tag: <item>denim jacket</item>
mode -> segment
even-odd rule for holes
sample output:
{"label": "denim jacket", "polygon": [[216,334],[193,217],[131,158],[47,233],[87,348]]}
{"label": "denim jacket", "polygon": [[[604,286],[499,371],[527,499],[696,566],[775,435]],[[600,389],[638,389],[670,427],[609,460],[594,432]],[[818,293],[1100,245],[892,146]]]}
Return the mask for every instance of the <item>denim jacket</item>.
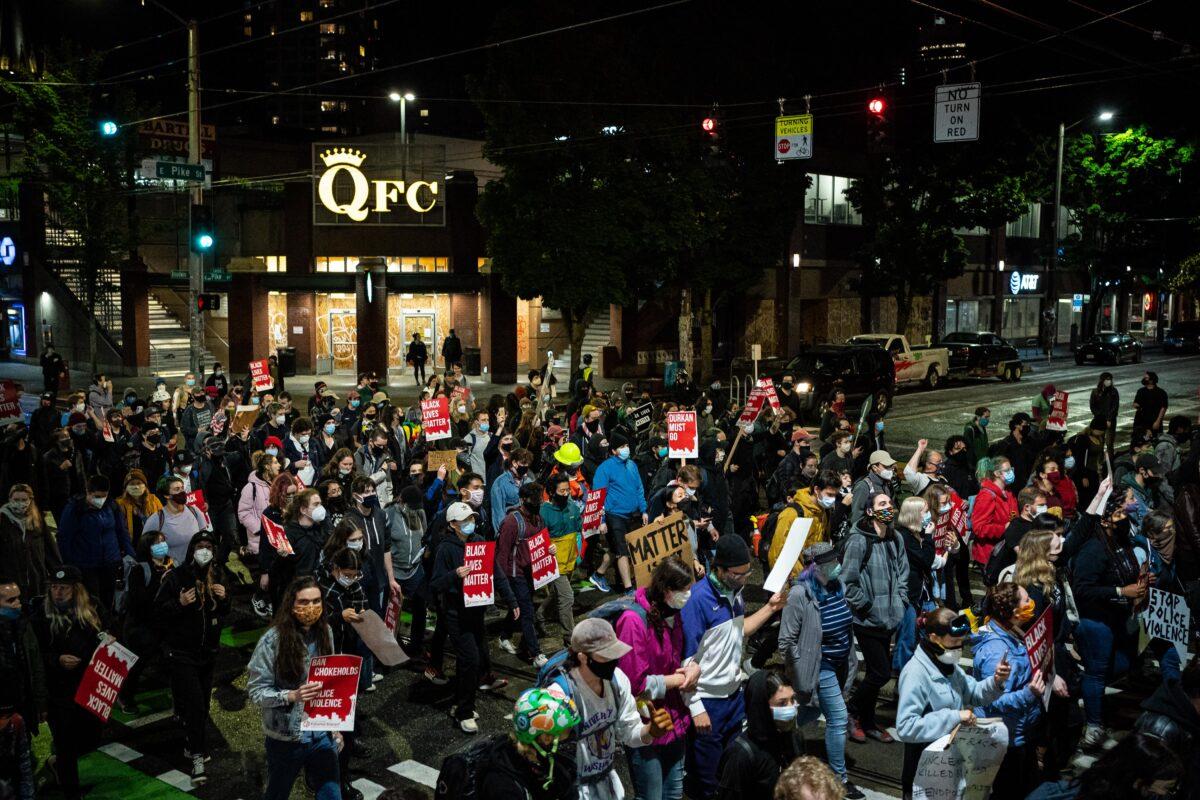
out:
{"label": "denim jacket", "polygon": [[[279,687],[275,674],[278,634],[276,628],[270,627],[258,641],[247,668],[248,674],[247,690],[250,701],[262,708],[262,725],[264,734],[269,738],[284,741],[300,741],[302,737],[300,726],[303,719],[303,703],[292,703],[287,700],[287,693],[296,687]],[[304,673],[307,674],[309,661],[315,654],[315,648],[311,644],[306,651]]]}

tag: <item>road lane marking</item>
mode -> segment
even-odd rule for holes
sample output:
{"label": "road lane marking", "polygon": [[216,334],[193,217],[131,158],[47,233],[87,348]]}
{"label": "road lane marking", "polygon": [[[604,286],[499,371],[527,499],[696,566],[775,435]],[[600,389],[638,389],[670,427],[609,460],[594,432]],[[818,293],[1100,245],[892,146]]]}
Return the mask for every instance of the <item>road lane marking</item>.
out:
{"label": "road lane marking", "polygon": [[190,776],[178,770],[171,770],[157,776],[157,779],[175,788],[185,792],[190,792],[195,788],[192,783]]}
{"label": "road lane marking", "polygon": [[439,771],[412,759],[388,767],[388,771],[430,788],[436,788]]}
{"label": "road lane marking", "polygon": [[98,748],[99,751],[108,755],[125,764],[142,757],[143,754],[119,742],[111,742]]}
{"label": "road lane marking", "polygon": [[361,778],[351,783],[352,787],[356,789],[362,793],[364,800],[376,800],[387,788],[365,778]]}

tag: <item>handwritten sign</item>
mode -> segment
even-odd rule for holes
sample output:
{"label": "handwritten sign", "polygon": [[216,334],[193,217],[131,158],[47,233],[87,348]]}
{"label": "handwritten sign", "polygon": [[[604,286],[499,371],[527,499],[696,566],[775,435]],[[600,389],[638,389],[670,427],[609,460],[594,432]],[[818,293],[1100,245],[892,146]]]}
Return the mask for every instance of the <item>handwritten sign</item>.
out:
{"label": "handwritten sign", "polygon": [[921,754],[913,786],[913,800],[984,800],[989,797],[995,776],[1007,750],[1008,730],[1004,723],[997,719],[979,719],[974,726],[961,726],[927,746]]}
{"label": "handwritten sign", "polygon": [[1024,643],[1029,656],[1031,669],[1040,670],[1045,680],[1045,688],[1042,699],[1044,707],[1048,710],[1054,682],[1054,639],[1052,610],[1048,607],[1024,634]]}
{"label": "handwritten sign", "polygon": [[582,533],[585,538],[598,533],[603,520],[606,491],[604,487],[587,492],[582,515]]}
{"label": "handwritten sign", "polygon": [[447,467],[448,476],[458,474],[457,460],[458,450],[430,450],[426,456],[426,467],[429,472],[435,473],[443,466]]}
{"label": "handwritten sign", "polygon": [[1053,431],[1065,431],[1067,428],[1068,406],[1068,392],[1057,391],[1052,398],[1046,428]]}
{"label": "handwritten sign", "polygon": [[696,411],[675,411],[667,413],[667,428],[668,454],[669,458],[698,458],[698,431]]}
{"label": "handwritten sign", "polygon": [[433,441],[451,437],[451,424],[447,397],[436,397],[431,399],[421,401],[422,423],[426,440]]}
{"label": "handwritten sign", "polygon": [[138,659],[137,655],[120,644],[114,639],[110,639],[95,650],[75,694],[75,702],[106,723],[111,715],[112,707],[130,671]]}
{"label": "handwritten sign", "polygon": [[648,402],[633,409],[629,414],[629,423],[637,436],[641,436],[648,432],[652,424],[653,405]]}
{"label": "handwritten sign", "polygon": [[637,587],[648,587],[654,570],[660,562],[671,556],[678,556],[685,564],[690,566],[694,558],[689,540],[686,518],[681,511],[626,534],[626,541]]}
{"label": "handwritten sign", "polygon": [[408,661],[408,657],[396,640],[394,629],[389,630],[386,623],[372,610],[368,609],[361,613],[361,620],[350,623],[362,641],[384,666],[395,666]]}
{"label": "handwritten sign", "polygon": [[273,389],[273,382],[269,370],[268,359],[260,359],[249,362],[249,369],[252,382],[252,387],[255,392],[263,392]]}
{"label": "handwritten sign", "polygon": [[232,422],[230,424],[230,435],[237,435],[244,431],[250,430],[256,421],[261,411],[260,406],[254,405],[237,405]]}
{"label": "handwritten sign", "polygon": [[19,394],[15,381],[5,379],[0,381],[0,426],[24,422],[24,417],[19,402]]}
{"label": "handwritten sign", "polygon": [[464,564],[469,571],[463,582],[462,588],[465,607],[487,606],[495,604],[494,573],[495,541],[467,542],[464,548]]}
{"label": "handwritten sign", "polygon": [[271,546],[282,556],[289,556],[294,555],[294,550],[286,534],[285,528],[264,515],[262,519],[261,531]]}
{"label": "handwritten sign", "polygon": [[794,520],[787,533],[783,547],[769,574],[763,584],[764,590],[773,593],[780,591],[787,584],[792,571],[800,557],[809,533],[813,520],[807,517],[799,517]]}
{"label": "handwritten sign", "polygon": [[355,655],[330,655],[312,657],[309,666],[308,683],[321,683],[322,687],[319,696],[304,703],[304,717],[301,722],[301,731],[349,731],[353,729],[362,657]]}
{"label": "handwritten sign", "polygon": [[1151,638],[1159,638],[1173,643],[1178,651],[1181,658],[1185,658],[1188,645],[1188,633],[1190,629],[1190,610],[1183,596],[1149,586],[1149,603],[1143,617],[1147,635]]}
{"label": "handwritten sign", "polygon": [[531,573],[535,590],[539,589],[555,580],[559,575],[558,561],[555,549],[552,544],[548,531],[544,528],[535,535],[530,537],[526,541],[530,557]]}

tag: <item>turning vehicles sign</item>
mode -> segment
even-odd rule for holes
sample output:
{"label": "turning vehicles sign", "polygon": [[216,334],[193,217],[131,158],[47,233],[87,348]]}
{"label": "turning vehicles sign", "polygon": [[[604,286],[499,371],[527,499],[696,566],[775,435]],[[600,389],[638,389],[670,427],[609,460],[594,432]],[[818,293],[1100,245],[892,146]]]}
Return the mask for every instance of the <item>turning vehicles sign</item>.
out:
{"label": "turning vehicles sign", "polygon": [[775,157],[776,161],[802,159],[808,159],[812,157],[813,134],[813,115],[809,114],[777,117],[775,123]]}

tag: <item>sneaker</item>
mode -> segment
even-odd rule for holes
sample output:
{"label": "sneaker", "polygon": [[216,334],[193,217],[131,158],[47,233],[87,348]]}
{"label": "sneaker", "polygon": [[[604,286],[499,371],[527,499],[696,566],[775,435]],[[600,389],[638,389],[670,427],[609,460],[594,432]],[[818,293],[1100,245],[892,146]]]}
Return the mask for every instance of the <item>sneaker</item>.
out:
{"label": "sneaker", "polygon": [[539,670],[548,663],[548,658],[545,654],[539,653],[532,660],[532,665]]}
{"label": "sneaker", "polygon": [[473,719],[464,719],[459,721],[458,724],[462,731],[469,734],[477,734],[479,729],[476,720],[472,718]]}
{"label": "sneaker", "polygon": [[448,679],[446,678],[441,670],[431,666],[424,669],[424,678],[436,686],[442,686],[448,684]]}
{"label": "sneaker", "polygon": [[369,693],[374,692],[378,689],[377,688],[376,684],[373,682],[367,686],[365,691]]}
{"label": "sneaker", "polygon": [[889,744],[894,743],[894,739],[886,729],[876,727],[865,732],[867,737],[885,744]]}
{"label": "sneaker", "polygon": [[206,782],[207,778],[205,771],[205,757],[201,754],[197,754],[192,757],[192,768],[190,777],[193,786],[200,785]]}
{"label": "sneaker", "polygon": [[375,673],[372,677],[372,683],[378,683],[384,679],[384,675],[381,673]]}
{"label": "sneaker", "polygon": [[1095,752],[1101,749],[1108,738],[1107,732],[1102,726],[1092,725],[1090,724],[1086,726],[1085,731],[1080,741],[1080,748],[1086,752]]}
{"label": "sneaker", "polygon": [[[450,709],[449,714],[453,719],[458,720],[457,715],[459,707],[455,706]],[[473,711],[473,716],[471,717],[475,720],[479,720],[481,718],[478,711]]]}
{"label": "sneaker", "polygon": [[607,593],[611,592],[611,588],[605,578],[597,574],[594,573],[588,577],[588,581],[599,591]]}
{"label": "sneaker", "polygon": [[506,679],[497,677],[493,674],[489,674],[482,677],[480,681],[479,690],[484,691],[495,691],[506,687],[510,682]]}
{"label": "sneaker", "polygon": [[852,716],[849,718],[848,731],[848,736],[849,740],[855,743],[861,744],[866,742],[866,736],[860,723],[856,717]]}
{"label": "sneaker", "polygon": [[515,655],[519,652],[510,639],[501,637],[499,641],[500,648],[510,654]]}
{"label": "sneaker", "polygon": [[[185,760],[192,760],[193,756],[191,752],[186,748],[184,748],[183,753]],[[206,763],[211,761],[211,755],[204,755],[203,758]]]}
{"label": "sneaker", "polygon": [[843,783],[844,797],[848,800],[862,800],[867,796],[851,782],[848,780],[844,780]]}

